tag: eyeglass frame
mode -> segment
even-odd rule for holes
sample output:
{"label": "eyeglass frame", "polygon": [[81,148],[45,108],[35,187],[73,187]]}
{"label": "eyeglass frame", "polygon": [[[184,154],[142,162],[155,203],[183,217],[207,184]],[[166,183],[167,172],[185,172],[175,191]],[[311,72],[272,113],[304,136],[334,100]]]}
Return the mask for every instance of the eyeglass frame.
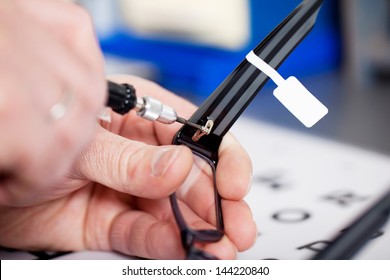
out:
{"label": "eyeglass frame", "polygon": [[216,163],[208,158],[196,152],[193,152],[194,155],[199,157],[205,161],[211,168],[213,176],[213,183],[214,199],[215,211],[216,229],[200,230],[194,230],[189,228],[180,210],[175,193],[170,196],[171,205],[175,219],[179,228],[183,247],[187,253],[187,259],[216,259],[215,257],[203,251],[196,249],[194,246],[195,241],[207,243],[213,242],[217,242],[223,237],[224,233],[224,224],[223,220],[221,202],[221,198],[218,192],[216,184]]}
{"label": "eyeglass frame", "polygon": [[[221,198],[218,192],[215,180],[218,158],[218,151],[224,136],[261,89],[265,85],[269,78],[257,68],[244,59],[233,71],[201,105],[189,119],[190,122],[204,126],[210,119],[214,123],[210,133],[201,137],[195,141],[192,137],[197,133],[197,129],[185,124],[174,136],[172,143],[176,145],[185,145],[191,149],[193,153],[206,160],[211,166],[213,170],[217,225],[216,230],[209,230],[210,238],[201,237],[203,230],[193,230],[188,227],[180,211],[175,192],[170,197],[171,207],[181,234],[182,245],[187,254],[187,258],[204,259],[217,259],[213,256],[194,247],[194,242],[218,242],[223,236],[223,216],[221,204]],[[297,7],[252,51],[276,70],[299,43],[303,40],[313,27],[322,4],[324,0],[305,0]],[[221,237],[211,240],[211,231],[215,233],[222,232]]]}

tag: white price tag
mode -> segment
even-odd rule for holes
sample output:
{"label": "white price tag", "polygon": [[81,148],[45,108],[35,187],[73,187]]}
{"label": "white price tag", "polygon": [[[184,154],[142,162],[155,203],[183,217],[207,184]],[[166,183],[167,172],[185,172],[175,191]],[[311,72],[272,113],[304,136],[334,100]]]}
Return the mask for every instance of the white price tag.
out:
{"label": "white price tag", "polygon": [[328,109],[308,90],[302,85],[298,79],[294,77],[290,77],[286,80],[274,69],[251,51],[246,57],[249,62],[273,80],[278,86],[274,91],[274,95],[291,113],[307,127],[311,127],[321,119],[328,113]]}
{"label": "white price tag", "polygon": [[311,127],[321,119],[328,113],[328,109],[314,96],[301,84],[299,80],[292,76],[291,76],[275,89],[273,93],[276,98],[298,119],[307,127]]}

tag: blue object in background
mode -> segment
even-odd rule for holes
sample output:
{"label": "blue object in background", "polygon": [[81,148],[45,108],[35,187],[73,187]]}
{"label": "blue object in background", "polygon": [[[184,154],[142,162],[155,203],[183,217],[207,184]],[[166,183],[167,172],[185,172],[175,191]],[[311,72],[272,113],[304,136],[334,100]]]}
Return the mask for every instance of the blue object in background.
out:
{"label": "blue object in background", "polygon": [[[282,0],[274,1],[264,1],[252,0],[250,4],[251,12],[251,38],[247,45],[240,50],[234,51],[181,42],[175,42],[167,40],[144,38],[130,33],[126,30],[118,30],[111,36],[101,40],[102,50],[106,53],[130,59],[143,60],[153,64],[158,69],[159,73],[157,82],[163,86],[177,93],[192,93],[203,97],[210,95],[213,91],[234,68],[242,61],[246,54],[265,38],[269,32],[293,10],[301,1]],[[324,72],[336,69],[339,65],[341,47],[339,29],[337,21],[337,0],[325,0],[314,29],[289,57],[279,70],[283,76],[300,76]]]}

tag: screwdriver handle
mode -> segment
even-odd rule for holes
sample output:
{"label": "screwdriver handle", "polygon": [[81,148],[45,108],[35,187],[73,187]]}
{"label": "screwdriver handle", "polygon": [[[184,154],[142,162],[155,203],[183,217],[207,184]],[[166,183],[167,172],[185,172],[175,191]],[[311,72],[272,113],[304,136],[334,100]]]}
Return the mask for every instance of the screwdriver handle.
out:
{"label": "screwdriver handle", "polygon": [[136,106],[137,102],[136,92],[134,87],[128,84],[117,84],[108,80],[108,90],[109,94],[108,95],[107,106],[111,108],[114,111],[122,115],[127,113],[131,110]]}
{"label": "screwdriver handle", "polygon": [[157,121],[166,124],[177,122],[191,126],[207,134],[210,133],[211,128],[207,128],[197,124],[192,123],[185,119],[178,116],[175,110],[156,99],[148,96],[137,99],[135,88],[131,85],[127,84],[119,84],[109,81],[108,82],[108,91],[109,93],[107,103],[106,105],[116,112],[123,115],[134,109],[137,113],[138,116],[151,121]]}

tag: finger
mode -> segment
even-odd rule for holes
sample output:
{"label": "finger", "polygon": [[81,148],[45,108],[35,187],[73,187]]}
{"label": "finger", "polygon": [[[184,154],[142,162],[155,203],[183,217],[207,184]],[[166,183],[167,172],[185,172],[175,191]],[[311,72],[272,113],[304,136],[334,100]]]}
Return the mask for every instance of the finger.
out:
{"label": "finger", "polygon": [[[71,123],[77,121],[75,128],[91,128],[106,99],[107,94],[102,55],[99,49],[93,32],[91,20],[87,12],[77,5],[63,1],[38,0],[33,3],[29,1],[18,1],[16,11],[22,18],[25,24],[15,25],[14,39],[21,41],[18,48],[23,48],[24,52],[38,59],[40,64],[45,65],[52,75],[56,77],[57,83],[61,85],[61,92],[49,94],[49,99],[51,95],[58,101],[65,92],[73,92],[74,104],[82,106],[71,106],[67,113],[67,117]],[[79,133],[75,134],[83,140],[88,139],[92,130],[84,131],[84,137]],[[45,78],[41,78],[40,82],[44,85]],[[89,30],[79,35],[84,28]],[[75,42],[73,44],[69,43],[70,38]],[[86,61],[87,56],[91,63]],[[41,7],[36,2],[42,3]],[[45,5],[45,9],[40,8]]]}
{"label": "finger", "polygon": [[126,254],[145,258],[158,259],[173,259],[184,258],[184,254],[178,234],[177,227],[175,223],[168,221],[162,221],[151,215],[145,212],[137,211],[128,211],[116,217],[111,225],[110,240],[112,249]]}
{"label": "finger", "polygon": [[240,252],[249,249],[254,243],[256,239],[257,234],[257,230],[250,207],[248,205],[245,201],[236,201],[222,200],[222,208],[224,220],[225,233],[231,241]]}
{"label": "finger", "polygon": [[[155,259],[173,259],[184,258],[185,254],[181,244],[181,237],[176,223],[173,219],[168,199],[159,202],[141,199],[136,203],[140,206],[140,210],[144,210],[149,211],[130,211],[121,214],[114,219],[111,225],[110,240],[112,249],[119,251],[126,254]],[[207,252],[220,258],[227,259],[234,259],[237,253],[237,249],[226,235],[221,241],[211,244],[197,244]],[[189,227],[195,229],[209,229],[213,227],[204,221],[194,213],[180,201],[178,201],[180,206],[181,211],[186,217],[186,221]]]}
{"label": "finger", "polygon": [[[80,60],[86,63],[92,71],[101,70],[104,68],[104,60],[100,49],[98,43],[93,26],[92,18],[84,8],[68,1],[37,0],[32,3],[28,3],[32,1],[20,1],[24,8],[23,13],[31,17],[36,21],[40,23],[53,34],[55,34],[65,43],[66,47],[69,47],[77,52]],[[44,6],[44,9],[40,8]]]}
{"label": "finger", "polygon": [[[28,77],[33,76],[34,80],[31,85],[39,83],[38,87],[32,87],[27,90],[35,97],[38,96],[35,101],[33,98],[32,105],[42,102],[44,108],[51,107],[58,102],[66,95],[71,95],[71,101],[66,107],[66,113],[60,122],[56,122],[58,129],[57,134],[62,145],[74,154],[78,154],[82,148],[89,139],[94,131],[94,126],[96,126],[96,117],[103,106],[106,82],[102,74],[100,78],[93,75],[80,62],[68,49],[52,36],[48,35],[43,28],[34,22],[29,23],[31,24],[13,26],[15,32],[13,32],[15,41],[20,43],[14,47],[27,58],[30,59],[25,60],[33,65],[37,65],[37,72],[32,75],[25,75]],[[40,113],[46,122],[50,117],[49,110]],[[25,65],[19,65],[19,69],[26,69]],[[41,46],[50,46],[50,50],[48,53],[46,48]],[[25,62],[22,55],[19,60]],[[48,75],[38,69],[44,69]],[[43,76],[38,77],[38,73]],[[28,45],[24,44],[27,40]],[[21,78],[25,79],[24,75]]]}
{"label": "finger", "polygon": [[[11,75],[4,76],[2,85],[6,92],[5,101],[8,105],[7,111],[3,111],[3,116],[12,122],[0,121],[3,131],[7,132],[8,137],[2,139],[0,147],[0,163],[1,169],[5,168],[9,172],[7,178],[1,182],[1,201],[5,204],[13,204],[24,205],[37,202],[36,191],[39,187],[48,186],[68,169],[80,150],[75,151],[74,147],[62,146],[62,142],[58,140],[53,124],[48,122],[49,112],[49,103],[53,101],[48,93],[59,91],[52,74],[33,56],[28,56],[16,46],[14,53],[19,59],[9,61],[7,69]],[[33,72],[24,65],[35,65]],[[42,81],[43,76],[46,80],[44,87]],[[76,142],[76,146],[81,144]]]}
{"label": "finger", "polygon": [[215,243],[209,243],[204,246],[203,245],[203,250],[209,254],[221,260],[233,260],[237,258],[237,250],[235,246],[229,238],[225,235],[219,242]]}
{"label": "finger", "polygon": [[223,198],[230,200],[242,200],[249,191],[250,189],[252,177],[252,163],[247,153],[231,133],[227,133],[224,138],[219,149],[219,159],[216,174],[217,187],[220,194]]}
{"label": "finger", "polygon": [[[80,56],[74,49],[69,47],[46,31],[45,28],[32,21],[29,26],[18,27],[24,35],[19,39],[20,43],[29,42],[29,46],[21,47],[25,53],[32,57],[36,57],[40,64],[44,66],[56,79],[56,81],[61,87],[61,92],[51,94],[57,101],[65,91],[70,91],[74,93],[74,104],[81,104],[80,108],[71,107],[72,111],[70,113],[74,113],[75,117],[82,121],[93,122],[104,105],[107,93],[103,67],[88,67]],[[46,78],[40,78],[41,85],[45,85]],[[41,45],[43,44],[50,46],[50,51]]]}
{"label": "finger", "polygon": [[[101,70],[100,76],[90,69],[86,69],[77,57],[60,41],[51,32],[47,32],[47,26],[35,21],[22,18],[25,24],[16,24],[14,19],[8,18],[13,15],[8,15],[7,19],[10,23],[11,34],[14,40],[16,50],[18,50],[23,54],[31,59],[26,61],[39,68],[45,68],[49,75],[43,73],[41,77],[36,77],[35,82],[39,82],[41,86],[37,88],[33,87],[29,90],[35,92],[34,96],[38,96],[35,103],[44,98],[46,101],[45,106],[52,106],[61,99],[66,92],[73,92],[75,106],[69,106],[65,119],[69,120],[65,125],[65,130],[71,126],[73,127],[75,134],[65,132],[66,136],[73,136],[72,140],[78,140],[76,146],[81,147],[86,142],[93,131],[93,126],[96,124],[95,119],[103,105],[106,93],[105,87],[106,85],[102,69]],[[51,91],[51,80],[57,83],[54,91]],[[32,1],[18,1],[18,5],[29,3]],[[26,64],[19,66],[22,70]],[[47,117],[48,113],[44,112],[44,117]],[[25,62],[22,57],[18,60]],[[37,8],[34,1],[33,7]],[[51,48],[47,52],[47,46]],[[21,77],[24,82],[25,77]],[[58,1],[49,1],[51,3]],[[29,10],[26,8],[22,11]]]}
{"label": "finger", "polygon": [[[21,37],[19,37],[20,42],[29,41],[31,45],[25,46],[21,44],[19,48],[25,48],[22,52],[28,57],[27,62],[31,62],[31,65],[38,65],[33,75],[23,75],[31,78],[35,81],[29,81],[30,85],[39,84],[41,85],[27,89],[32,97],[38,96],[35,101],[33,97],[30,105],[35,106],[44,99],[43,112],[37,112],[41,113],[43,121],[51,121],[48,107],[53,106],[62,99],[64,95],[69,95],[71,102],[67,102],[65,115],[58,121],[47,123],[47,131],[51,131],[50,136],[45,138],[50,145],[52,153],[44,153],[44,157],[61,158],[61,164],[55,164],[51,167],[57,167],[56,172],[51,172],[48,169],[44,170],[39,164],[30,169],[30,177],[44,178],[48,183],[52,183],[49,177],[39,176],[36,170],[43,170],[48,173],[51,177],[58,177],[58,174],[63,174],[68,169],[95,131],[96,121],[96,117],[103,105],[103,100],[100,93],[104,91],[105,85],[105,80],[102,75],[101,79],[104,83],[104,87],[100,86],[98,82],[93,82],[90,73],[70,51],[53,37],[48,35],[33,23],[29,26],[21,26]],[[51,47],[50,52],[47,52],[42,46],[42,41]],[[42,160],[43,164],[54,160],[49,161]],[[41,135],[37,130],[35,135]],[[25,69],[24,65],[18,68]],[[27,32],[32,30],[35,32]],[[61,165],[61,169],[57,168]],[[29,177],[28,173],[25,177]],[[39,71],[42,69],[46,71]]]}
{"label": "finger", "polygon": [[182,146],[151,146],[116,135],[102,128],[98,128],[96,136],[90,145],[84,150],[82,155],[74,167],[74,175],[100,183],[121,192],[141,197],[152,198],[156,198],[165,197],[173,192],[182,184],[189,172],[192,164],[192,154],[189,149]]}
{"label": "finger", "polygon": [[[225,136],[220,148],[220,158],[217,167],[217,175],[216,185],[219,193],[223,199],[237,201],[241,201],[249,191],[251,180],[251,162],[247,154],[231,134]],[[204,160],[199,157],[194,157],[194,164],[189,175],[183,185],[177,191],[178,196],[198,215],[208,222],[214,224],[216,223],[214,188],[212,180],[213,176],[210,165]]]}
{"label": "finger", "polygon": [[[60,251],[81,250],[85,249],[83,236],[85,228],[84,222],[87,212],[87,202],[91,196],[90,192],[90,188],[84,188],[70,196],[31,207],[8,207],[0,206],[0,234],[1,245],[6,247],[24,250],[39,251],[45,250]],[[72,230],[69,229],[71,225]]]}

